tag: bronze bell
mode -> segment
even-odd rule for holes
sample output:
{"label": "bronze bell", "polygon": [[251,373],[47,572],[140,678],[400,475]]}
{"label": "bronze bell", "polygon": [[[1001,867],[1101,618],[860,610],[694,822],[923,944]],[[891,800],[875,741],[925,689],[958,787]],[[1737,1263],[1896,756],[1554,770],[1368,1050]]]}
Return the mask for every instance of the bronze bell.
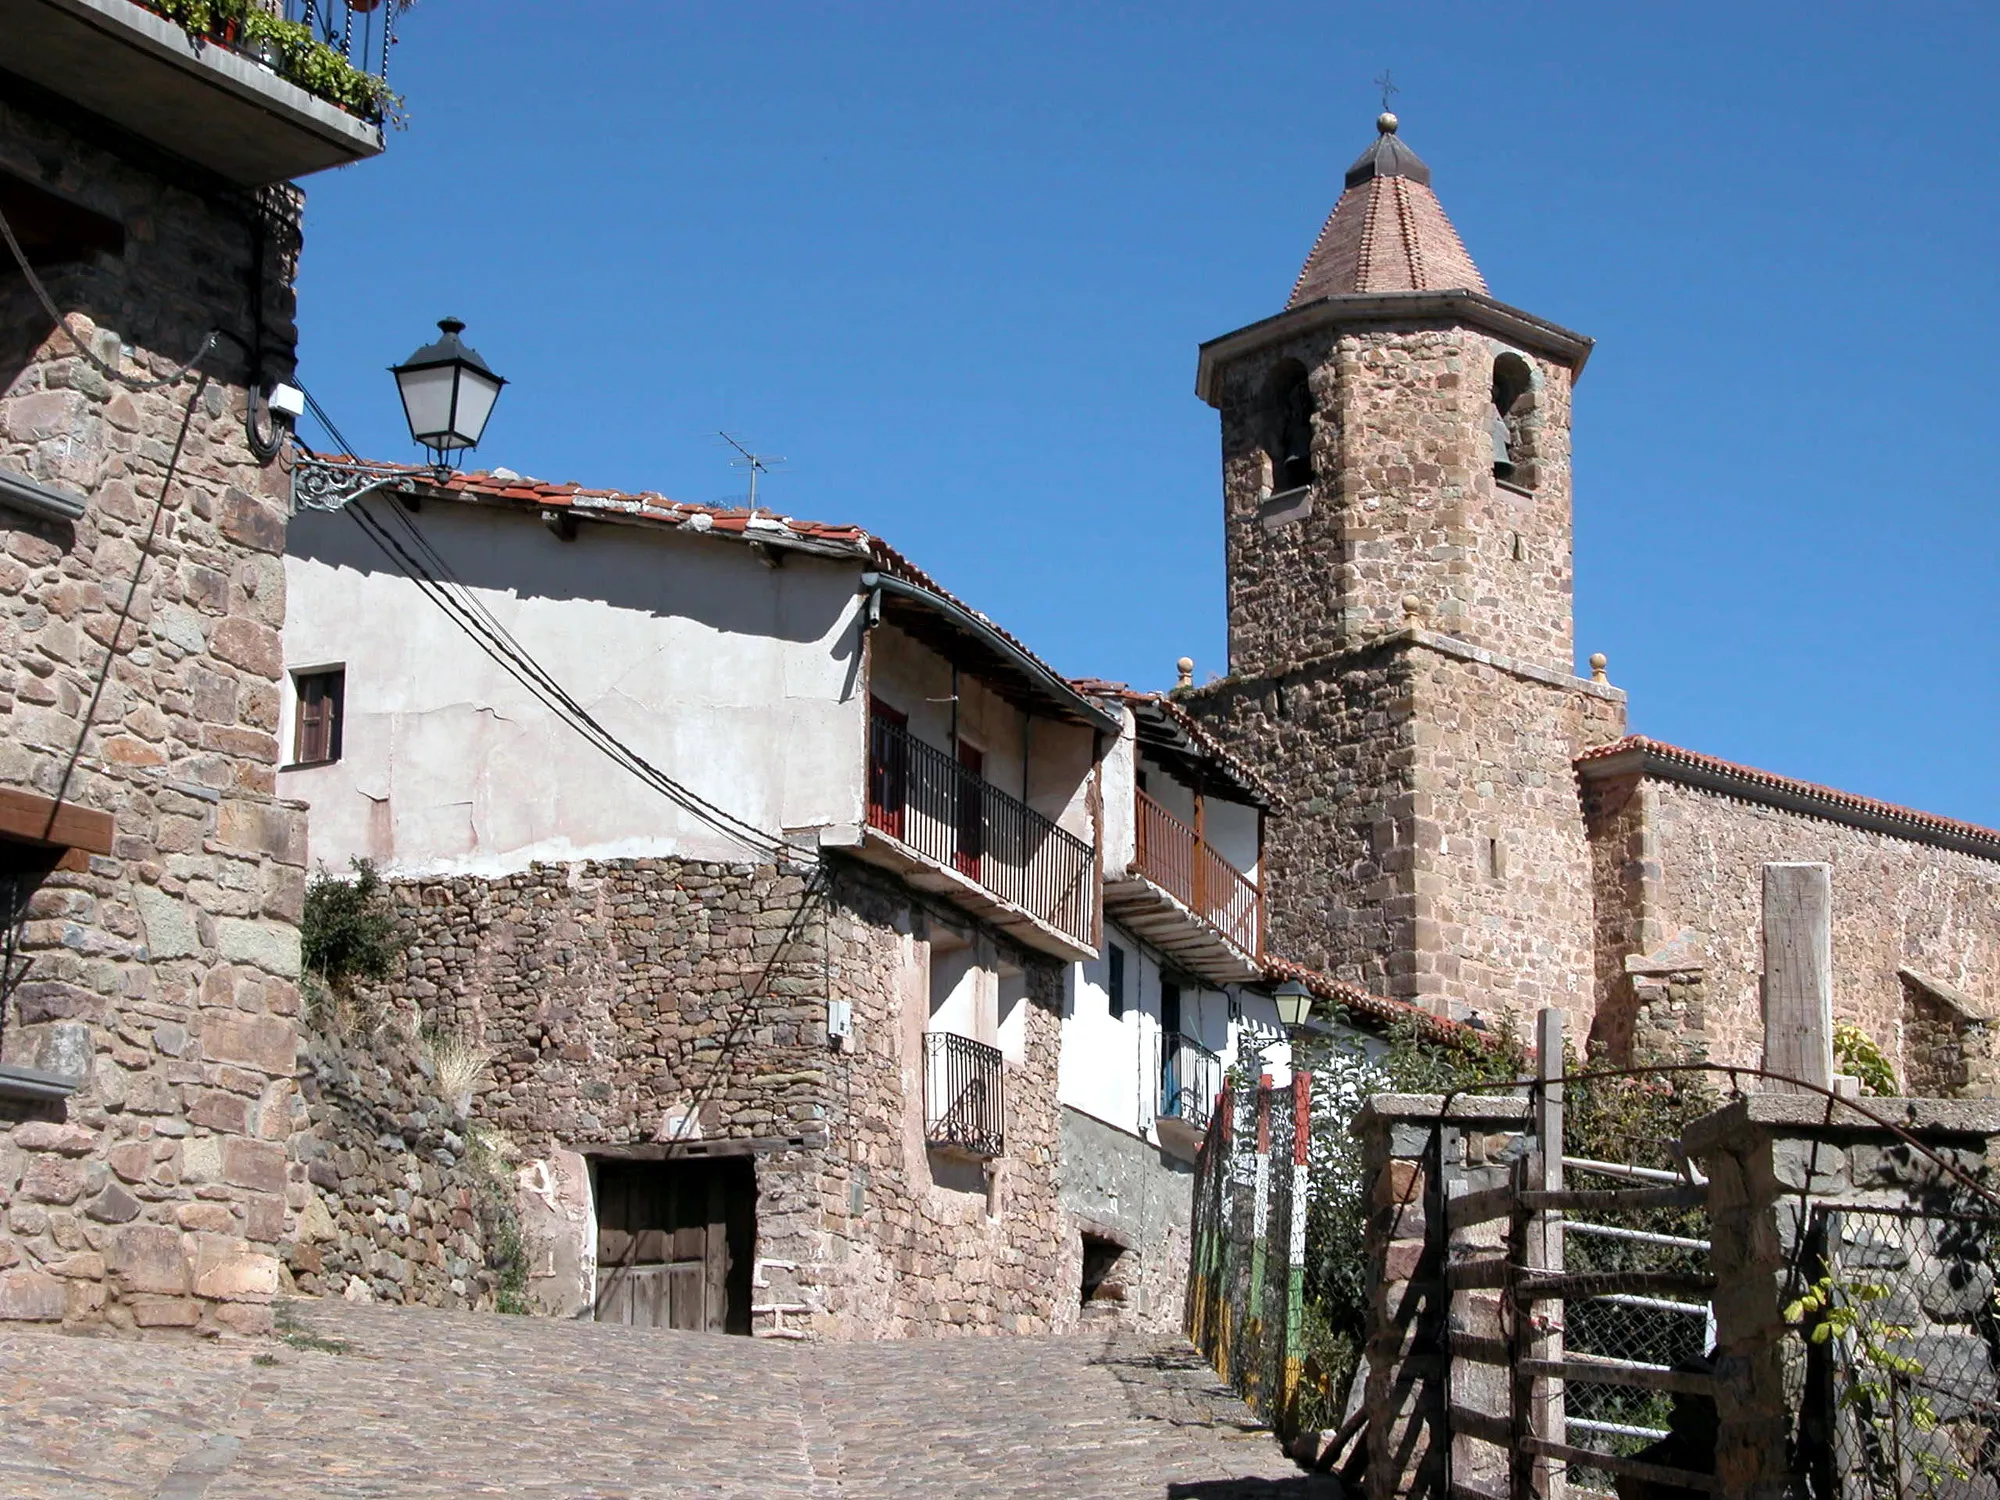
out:
{"label": "bronze bell", "polygon": [[1511,454],[1512,434],[1505,419],[1496,407],[1490,407],[1487,424],[1492,452],[1492,462],[1495,472],[1504,475],[1511,474],[1514,466]]}

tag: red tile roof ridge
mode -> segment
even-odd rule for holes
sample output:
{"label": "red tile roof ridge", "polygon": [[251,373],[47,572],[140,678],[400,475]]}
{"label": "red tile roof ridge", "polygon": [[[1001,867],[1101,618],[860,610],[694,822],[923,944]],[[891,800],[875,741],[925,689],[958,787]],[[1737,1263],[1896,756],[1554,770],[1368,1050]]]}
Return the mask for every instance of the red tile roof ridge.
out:
{"label": "red tile roof ridge", "polygon": [[1070,684],[1083,694],[1128,703],[1149,703],[1163,709],[1201,749],[1203,753],[1222,766],[1243,785],[1253,788],[1264,797],[1272,808],[1281,808],[1283,800],[1260,774],[1231,750],[1169,694],[1133,688],[1125,683],[1095,678],[1074,678]]}
{"label": "red tile roof ridge", "polygon": [[1402,1021],[1414,1022],[1419,1033],[1429,1039],[1464,1045],[1492,1046],[1498,1043],[1492,1034],[1436,1014],[1412,1002],[1376,995],[1360,986],[1266,952],[1263,959],[1267,979],[1280,982],[1296,978],[1317,998],[1355,1014],[1391,1023]]}
{"label": "red tile roof ridge", "polygon": [[[735,537],[751,529],[751,521],[803,538],[849,545],[880,569],[933,594],[983,623],[1057,681],[1068,680],[1012,633],[956,595],[887,542],[858,525],[787,517],[761,505],[754,514],[748,508],[672,500],[657,492],[585,488],[575,482],[552,483],[519,476],[498,478],[490,471],[452,471],[438,487],[444,491],[473,497],[614,512],[682,529],[713,530]],[[434,478],[436,470],[424,464],[379,463],[346,457],[329,461],[363,463],[386,470],[404,470],[419,478]],[[328,456],[306,450],[310,457],[328,460]],[[705,516],[707,525],[689,526]]]}
{"label": "red tile roof ridge", "polygon": [[1577,755],[1573,763],[1580,767],[1628,753],[1640,753],[1668,766],[1677,766],[1740,782],[1747,787],[1789,794],[1803,801],[1824,803],[1828,808],[1864,814],[1894,824],[1902,824],[1991,845],[2000,853],[2000,831],[1744,765],[1639,735],[1629,735]]}

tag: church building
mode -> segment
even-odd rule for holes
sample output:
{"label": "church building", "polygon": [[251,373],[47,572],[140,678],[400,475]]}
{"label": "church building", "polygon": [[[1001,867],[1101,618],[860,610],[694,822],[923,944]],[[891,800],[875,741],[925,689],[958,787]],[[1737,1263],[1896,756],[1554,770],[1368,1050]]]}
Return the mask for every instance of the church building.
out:
{"label": "church building", "polygon": [[1602,656],[1578,674],[1573,627],[1572,397],[1592,339],[1494,298],[1433,189],[1431,172],[1384,112],[1278,313],[1201,346],[1196,391],[1220,412],[1229,657],[1226,677],[1177,696],[1265,778],[1285,804],[1264,847],[1269,951],[1443,1016],[1496,1024],[1554,1005],[1616,1061],[1674,1052],[1754,1065],[1763,1043],[1758,995],[1760,868],[1768,860],[1832,864],[1836,1011],[1885,1050],[1907,1092],[1992,1092],[1989,1037],[2000,943],[2000,834],[1628,735],[1626,693],[1608,684]]}

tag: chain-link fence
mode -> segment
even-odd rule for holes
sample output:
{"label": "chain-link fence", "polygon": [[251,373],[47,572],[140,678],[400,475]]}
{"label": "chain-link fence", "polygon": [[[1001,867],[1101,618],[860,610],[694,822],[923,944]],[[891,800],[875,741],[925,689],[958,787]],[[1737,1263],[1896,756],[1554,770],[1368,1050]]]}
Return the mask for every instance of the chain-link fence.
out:
{"label": "chain-link fence", "polygon": [[2000,1303],[1996,1303],[1996,1270],[2000,1270],[2000,1216],[1914,1208],[1815,1205],[1788,1318],[1801,1334],[1786,1371],[1800,1392],[1797,1452],[1817,1500],[1987,1500],[2000,1494]]}

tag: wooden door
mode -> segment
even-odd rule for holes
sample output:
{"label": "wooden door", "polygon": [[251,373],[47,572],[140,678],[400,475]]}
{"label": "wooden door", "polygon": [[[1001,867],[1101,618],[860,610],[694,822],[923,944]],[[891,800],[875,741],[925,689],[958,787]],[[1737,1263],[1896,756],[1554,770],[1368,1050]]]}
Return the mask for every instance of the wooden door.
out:
{"label": "wooden door", "polygon": [[955,747],[959,772],[956,788],[954,862],[959,872],[975,880],[980,878],[982,857],[984,852],[983,751],[960,739]]}
{"label": "wooden door", "polygon": [[907,716],[871,696],[868,777],[868,819],[870,824],[898,839],[903,839],[907,796]]}
{"label": "wooden door", "polygon": [[749,1332],[748,1283],[754,1240],[754,1178],[747,1159],[724,1159],[682,1162],[599,1161],[597,1169],[598,1273],[597,1321],[702,1332]]}

